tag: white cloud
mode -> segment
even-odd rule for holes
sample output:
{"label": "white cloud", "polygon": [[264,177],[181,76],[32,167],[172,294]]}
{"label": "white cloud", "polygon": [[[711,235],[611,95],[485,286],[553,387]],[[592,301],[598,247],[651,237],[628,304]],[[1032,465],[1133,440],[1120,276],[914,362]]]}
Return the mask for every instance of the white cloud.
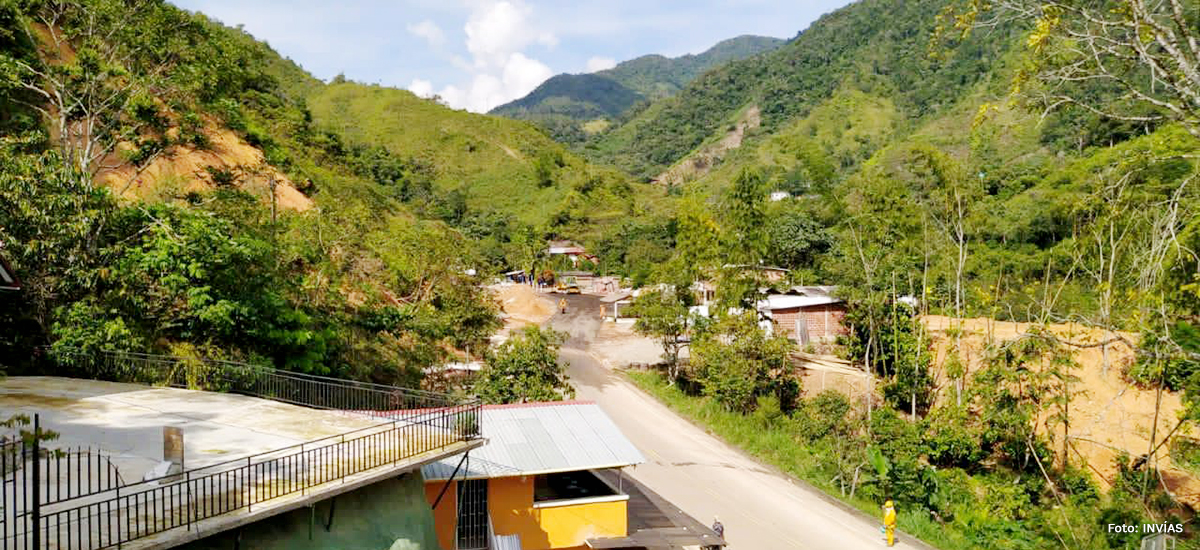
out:
{"label": "white cloud", "polygon": [[407,27],[408,32],[427,41],[433,47],[441,47],[445,41],[445,36],[442,30],[437,24],[430,20],[425,20],[416,24],[409,24]]}
{"label": "white cloud", "polygon": [[592,57],[587,62],[586,67],[587,73],[592,73],[612,68],[616,66],[616,62],[615,59],[606,57]]}
{"label": "white cloud", "polygon": [[433,97],[434,93],[434,88],[432,83],[426,80],[419,79],[415,79],[408,85],[407,89],[416,95],[423,98]]}
{"label": "white cloud", "polygon": [[[524,50],[532,46],[554,47],[559,43],[555,34],[539,27],[534,21],[532,8],[520,0],[482,0],[475,2],[464,27],[470,60],[451,56],[451,62],[471,75],[471,81],[464,87],[449,84],[438,93],[450,106],[477,112],[485,112],[496,106],[527,94],[552,75],[553,71],[544,63],[527,55]],[[418,79],[408,88],[416,93],[417,83],[426,84]],[[421,90],[428,91],[423,85]]]}
{"label": "white cloud", "polygon": [[444,87],[439,94],[450,106],[477,112],[485,112],[494,107],[525,95],[554,74],[545,64],[519,53],[513,53],[503,65],[503,69],[498,75],[485,72],[476,74],[465,89],[452,85]]}
{"label": "white cloud", "polygon": [[553,47],[558,43],[557,37],[552,33],[537,28],[530,20],[532,8],[519,0],[484,1],[476,5],[464,27],[467,36],[466,47],[474,58],[476,66],[482,68],[493,68],[506,62],[512,53],[520,52],[530,45],[537,44]]}
{"label": "white cloud", "polygon": [[514,99],[523,96],[531,91],[543,82],[553,76],[553,71],[547,66],[539,61],[527,57],[520,53],[513,53],[504,67],[503,80],[506,90],[512,94]]}

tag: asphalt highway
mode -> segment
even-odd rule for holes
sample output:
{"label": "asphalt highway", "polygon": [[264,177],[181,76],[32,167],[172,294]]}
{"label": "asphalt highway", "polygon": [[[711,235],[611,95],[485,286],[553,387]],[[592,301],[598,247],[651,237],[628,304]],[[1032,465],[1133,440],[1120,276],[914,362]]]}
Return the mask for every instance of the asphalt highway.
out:
{"label": "asphalt highway", "polygon": [[[687,421],[601,364],[589,351],[600,323],[598,298],[590,296],[570,296],[567,314],[556,314],[549,323],[556,329],[568,332],[571,336],[559,355],[567,364],[578,398],[597,402],[647,458],[647,463],[631,468],[626,472],[706,525],[716,517],[724,524],[729,550],[770,550],[777,549],[846,550],[886,548],[880,529],[881,521],[844,508],[814,488],[798,484],[767,467]],[[896,547],[905,550],[929,548],[901,537]]]}

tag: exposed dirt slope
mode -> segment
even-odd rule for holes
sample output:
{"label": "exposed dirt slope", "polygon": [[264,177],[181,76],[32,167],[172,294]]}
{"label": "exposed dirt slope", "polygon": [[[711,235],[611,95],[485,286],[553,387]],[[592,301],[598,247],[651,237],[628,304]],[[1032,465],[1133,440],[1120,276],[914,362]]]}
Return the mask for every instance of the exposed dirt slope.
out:
{"label": "exposed dirt slope", "polygon": [[[127,144],[103,160],[101,165],[118,167],[101,171],[96,178],[97,183],[110,187],[114,192],[126,198],[153,199],[175,198],[187,193],[214,189],[218,185],[209,169],[229,174],[233,185],[270,202],[274,182],[275,204],[282,208],[304,211],[314,206],[310,198],[301,193],[285,175],[266,163],[263,153],[212,117],[205,117],[202,131],[210,145],[202,149],[186,145],[173,145],[148,164],[139,168],[125,161],[124,155],[132,146]],[[61,31],[36,22],[32,27],[40,43],[39,51],[43,59],[53,65],[73,63],[77,57],[74,46],[63,38]],[[179,131],[177,126],[166,130],[168,137],[176,138]],[[174,119],[173,114],[160,102],[163,113],[168,119]]]}
{"label": "exposed dirt slope", "polygon": [[[1122,450],[1135,457],[1150,451],[1150,433],[1155,421],[1156,391],[1149,389],[1141,389],[1129,382],[1123,374],[1134,358],[1133,352],[1127,345],[1116,343],[1108,346],[1078,349],[1074,355],[1080,367],[1073,372],[1079,379],[1080,393],[1071,401],[1070,434],[1075,461],[1081,460],[1107,484],[1116,472],[1114,461]],[[985,319],[967,319],[962,321],[964,332],[962,355],[972,372],[980,368],[986,344],[989,340],[999,343],[1015,339],[1031,326],[1026,323],[1001,322]],[[1200,504],[1200,481],[1171,465],[1166,444],[1155,455],[1168,485],[1178,498],[1194,507]],[[935,365],[942,366],[952,342],[946,330],[958,325],[958,320],[940,316],[929,316],[924,319],[933,337],[936,353]],[[1175,425],[1182,406],[1180,396],[1171,392],[1163,392],[1157,418],[1156,440],[1161,440]],[[1078,343],[1097,343],[1108,339],[1105,332],[1072,324],[1051,326],[1056,334]],[[955,399],[955,390],[938,367],[941,399]],[[1129,341],[1136,341],[1136,334],[1122,333]]]}
{"label": "exposed dirt slope", "polygon": [[[278,207],[302,211],[313,207],[312,201],[297,189],[286,175],[266,163],[262,151],[251,145],[234,132],[210,119],[205,121],[203,132],[210,143],[203,149],[188,145],[173,146],[139,170],[129,163],[121,164],[119,168],[101,172],[97,177],[98,182],[109,187],[122,196],[129,198],[162,199],[189,193],[214,189],[219,185],[210,169],[230,175],[233,185],[269,203],[271,196],[271,181],[275,183],[275,200]],[[105,162],[113,165],[119,157],[115,155]]]}
{"label": "exposed dirt slope", "polygon": [[761,126],[761,112],[758,106],[752,105],[742,113],[738,120],[722,139],[703,146],[655,178],[654,182],[669,186],[680,185],[698,178],[708,173],[728,152],[741,146],[747,132]]}

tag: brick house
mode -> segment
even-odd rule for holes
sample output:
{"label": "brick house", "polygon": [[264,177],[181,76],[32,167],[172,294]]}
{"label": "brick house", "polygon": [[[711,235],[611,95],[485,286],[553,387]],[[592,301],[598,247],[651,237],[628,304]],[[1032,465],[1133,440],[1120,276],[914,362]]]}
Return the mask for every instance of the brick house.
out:
{"label": "brick house", "polygon": [[832,295],[836,287],[828,286],[796,286],[783,293],[769,294],[766,300],[760,302],[759,309],[771,320],[775,329],[801,345],[833,342],[838,336],[847,333],[843,323],[846,312],[846,302]]}

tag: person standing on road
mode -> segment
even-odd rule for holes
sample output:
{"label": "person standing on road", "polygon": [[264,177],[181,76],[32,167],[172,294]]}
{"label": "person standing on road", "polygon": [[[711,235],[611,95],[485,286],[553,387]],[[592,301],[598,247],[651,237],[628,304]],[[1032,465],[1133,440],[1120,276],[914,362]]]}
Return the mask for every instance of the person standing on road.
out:
{"label": "person standing on road", "polygon": [[567,302],[565,298],[561,298],[559,302],[559,307],[562,314],[565,314],[567,310]]}
{"label": "person standing on road", "polygon": [[883,519],[888,547],[893,547],[895,543],[895,533],[897,520],[893,500],[887,500],[883,507]]}

